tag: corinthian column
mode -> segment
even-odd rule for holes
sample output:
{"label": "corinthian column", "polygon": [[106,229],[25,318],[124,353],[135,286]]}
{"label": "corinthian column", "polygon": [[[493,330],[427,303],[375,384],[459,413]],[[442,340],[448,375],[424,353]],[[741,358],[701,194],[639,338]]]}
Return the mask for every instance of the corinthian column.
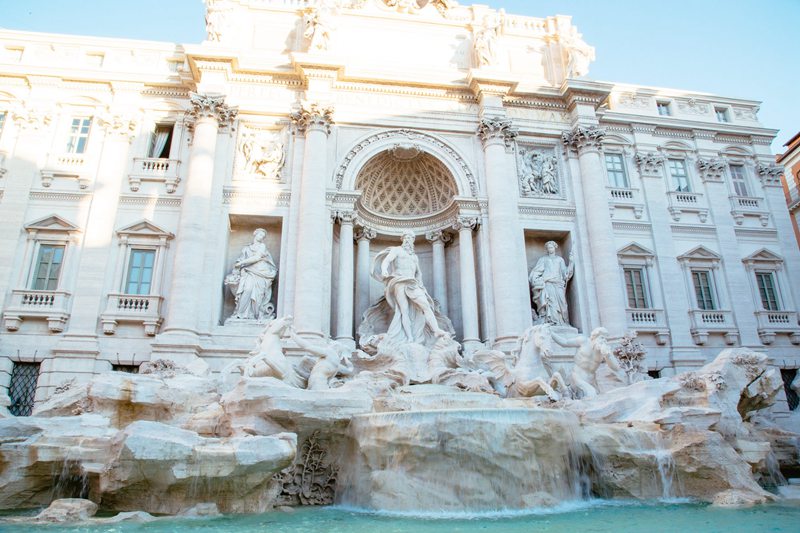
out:
{"label": "corinthian column", "polygon": [[477,132],[483,143],[488,203],[488,230],[496,324],[496,344],[501,348],[509,348],[530,323],[530,304],[528,296],[527,266],[524,248],[524,236],[519,222],[518,205],[518,189],[511,157],[506,151],[513,146],[517,132],[509,119],[497,118],[483,118]]}
{"label": "corinthian column", "polygon": [[298,238],[296,248],[294,322],[299,335],[323,337],[323,314],[325,310],[322,304],[325,284],[325,248],[322,244],[322,238],[329,229],[329,220],[326,207],[327,151],[327,142],[332,123],[332,109],[316,104],[304,103],[299,111],[293,113],[291,118],[297,131],[305,135],[305,141],[302,172],[299,190],[299,219]]}
{"label": "corinthian column", "polygon": [[370,241],[378,235],[375,230],[369,227],[361,226],[356,233],[357,249],[357,273],[356,296],[357,307],[356,308],[356,318],[360,321],[363,314],[370,306]]}
{"label": "corinthian column", "polygon": [[473,229],[477,227],[478,221],[477,217],[470,217],[460,216],[453,227],[459,234],[460,283],[463,335],[463,344],[468,351],[480,343],[477,289],[473,242],[472,237]]}
{"label": "corinthian column", "polygon": [[432,243],[433,267],[433,296],[438,303],[441,313],[446,316],[448,315],[448,309],[446,280],[445,247],[446,243],[450,241],[450,235],[439,230],[426,233],[426,239]]}
{"label": "corinthian column", "polygon": [[339,260],[339,270],[337,294],[337,321],[336,340],[354,346],[353,326],[354,284],[353,229],[354,213],[350,211],[344,211],[337,214],[340,225]]}
{"label": "corinthian column", "polygon": [[562,133],[562,141],[569,151],[578,155],[587,223],[592,270],[594,276],[596,295],[601,324],[614,335],[621,335],[626,330],[626,303],[619,273],[620,268],[616,252],[613,228],[608,209],[594,207],[601,198],[605,204],[606,191],[601,149],[605,131],[599,128],[578,125],[573,130]]}
{"label": "corinthian column", "polygon": [[203,272],[205,249],[209,231],[210,204],[217,137],[220,126],[228,126],[235,118],[238,110],[224,104],[224,95],[190,93],[190,101],[192,108],[188,113],[188,123],[193,126],[192,144],[188,161],[188,172],[182,199],[181,213],[177,233],[172,282],[169,294],[167,318],[163,335],[173,336],[177,335],[196,342],[199,316],[198,295],[205,290]]}

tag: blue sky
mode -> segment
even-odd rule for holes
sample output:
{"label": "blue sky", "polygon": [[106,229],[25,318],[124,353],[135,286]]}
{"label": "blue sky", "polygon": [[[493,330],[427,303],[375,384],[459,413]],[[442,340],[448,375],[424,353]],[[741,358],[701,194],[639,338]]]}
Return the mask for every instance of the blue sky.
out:
{"label": "blue sky", "polygon": [[[800,0],[673,0],[666,2],[635,0],[485,0],[478,2],[513,13],[541,17],[558,14],[570,15],[588,43],[596,48],[598,58],[591,67],[589,77],[593,79],[690,90],[764,101],[759,118],[766,127],[781,129],[772,149],[778,154],[787,140],[800,130],[800,104],[794,96],[800,91],[800,61],[794,49],[800,29]],[[0,26],[9,29],[144,39],[185,43],[199,43],[204,37],[204,6],[202,0],[0,0]]]}

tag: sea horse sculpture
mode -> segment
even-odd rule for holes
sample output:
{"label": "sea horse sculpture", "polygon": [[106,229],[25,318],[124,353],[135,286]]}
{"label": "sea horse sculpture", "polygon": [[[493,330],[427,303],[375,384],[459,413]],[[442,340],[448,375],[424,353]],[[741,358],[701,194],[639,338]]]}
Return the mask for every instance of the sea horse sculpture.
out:
{"label": "sea horse sculpture", "polygon": [[529,328],[522,336],[511,356],[516,360],[510,365],[505,353],[495,350],[483,350],[475,352],[473,358],[478,364],[487,368],[494,375],[494,383],[499,393],[511,397],[529,397],[544,394],[553,401],[558,401],[569,390],[562,376],[549,368],[549,357],[552,352],[550,325],[540,324]]}

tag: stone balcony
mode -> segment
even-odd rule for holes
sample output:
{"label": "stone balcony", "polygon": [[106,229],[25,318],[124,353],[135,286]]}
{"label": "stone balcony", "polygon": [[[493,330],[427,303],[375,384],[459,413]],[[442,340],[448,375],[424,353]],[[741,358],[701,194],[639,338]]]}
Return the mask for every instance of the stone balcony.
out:
{"label": "stone balcony", "polygon": [[71,296],[69,292],[62,290],[47,291],[43,290],[12,290],[10,304],[3,314],[4,327],[10,331],[17,331],[24,319],[43,319],[47,321],[49,330],[53,333],[59,333],[63,331],[69,315],[69,307]]}
{"label": "stone balcony", "polygon": [[614,187],[607,187],[609,202],[609,206],[612,216],[616,209],[627,209],[632,210],[636,219],[641,219],[644,211],[644,204],[641,198],[640,192],[638,189]]}
{"label": "stone balcony", "polygon": [[728,345],[734,345],[738,340],[739,336],[738,329],[734,322],[732,312],[728,310],[699,310],[695,309],[689,311],[691,323],[691,334],[696,344],[701,345],[706,344],[709,334],[714,333],[719,333],[724,335],[725,341]]}
{"label": "stone balcony", "polygon": [[628,328],[636,331],[640,333],[654,333],[658,345],[665,345],[669,338],[669,329],[667,324],[664,310],[660,309],[638,308],[628,308],[626,311]]}
{"label": "stone balcony", "polygon": [[81,190],[88,188],[90,182],[88,170],[88,158],[86,154],[81,154],[67,153],[65,154],[51,154],[48,158],[45,168],[41,170],[41,185],[46,188],[50,188],[56,178],[76,179]]}
{"label": "stone balcony", "polygon": [[106,335],[113,335],[116,331],[119,322],[140,323],[144,326],[145,333],[149,336],[155,336],[162,321],[160,310],[163,297],[156,295],[136,295],[116,293],[110,293],[108,297],[106,309],[101,315],[101,324]]}
{"label": "stone balcony", "polygon": [[679,222],[684,213],[696,213],[701,223],[706,223],[709,211],[702,194],[693,192],[677,191],[668,191],[668,207],[670,214],[675,222]]}
{"label": "stone balcony", "polygon": [[763,198],[736,196],[730,196],[731,208],[731,213],[737,225],[742,225],[746,216],[758,218],[762,226],[766,227],[769,223],[770,217],[769,213],[765,206]]}
{"label": "stone balcony", "polygon": [[758,325],[758,333],[760,338],[763,343],[768,345],[773,343],[777,334],[782,333],[787,333],[792,343],[796,345],[800,344],[800,327],[798,324],[798,316],[796,312],[792,311],[769,311],[763,310],[755,312]]}
{"label": "stone balcony", "polygon": [[132,192],[136,192],[140,189],[142,182],[159,182],[165,184],[166,192],[171,194],[175,192],[180,181],[179,172],[180,161],[172,159],[152,158],[134,158],[133,169],[129,176],[129,187]]}

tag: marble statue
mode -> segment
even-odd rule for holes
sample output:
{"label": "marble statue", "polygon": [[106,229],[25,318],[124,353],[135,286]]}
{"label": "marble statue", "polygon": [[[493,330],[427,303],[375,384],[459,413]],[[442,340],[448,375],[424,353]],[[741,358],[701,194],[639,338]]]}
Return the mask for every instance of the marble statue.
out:
{"label": "marble statue", "polygon": [[569,257],[569,266],[566,265],[562,257],[555,255],[559,245],[553,241],[548,241],[545,245],[548,254],[541,257],[530,272],[529,279],[533,295],[534,308],[538,316],[537,322],[558,326],[569,325],[569,317],[566,296],[566,290],[567,284],[574,274],[574,261],[572,252]]}
{"label": "marble statue", "polygon": [[351,358],[351,351],[346,345],[329,340],[323,345],[312,343],[298,336],[293,328],[289,328],[290,337],[298,346],[319,358],[311,362],[311,368],[307,380],[307,390],[325,390],[331,388],[331,383],[338,374],[349,376],[353,374],[354,367]]}
{"label": "marble statue", "polygon": [[272,296],[272,288],[277,272],[277,268],[266,246],[263,242],[267,234],[266,230],[259,228],[254,231],[252,243],[244,247],[234,265],[232,272],[225,278],[225,285],[229,287],[235,298],[235,309],[230,318],[250,320],[261,322],[273,318],[274,314],[274,307],[271,302]]}
{"label": "marble statue", "polygon": [[303,17],[303,24],[304,28],[303,35],[308,42],[308,51],[311,52],[328,50],[331,34],[333,29],[330,22],[331,14],[331,9],[324,4],[318,7],[313,7],[306,10]]}
{"label": "marble statue", "polygon": [[617,360],[609,343],[610,339],[608,331],[604,328],[600,327],[594,329],[588,338],[582,335],[569,338],[565,338],[555,332],[551,332],[551,337],[555,342],[564,347],[573,347],[577,348],[572,369],[569,377],[570,385],[574,391],[580,391],[585,399],[597,396],[597,371],[604,361],[614,373],[622,373],[621,366]]}
{"label": "marble statue", "polygon": [[434,312],[434,303],[423,284],[418,259],[414,251],[414,234],[406,231],[402,238],[402,245],[388,248],[377,255],[373,263],[372,277],[384,284],[385,299],[393,313],[385,340],[393,344],[415,343],[429,345],[437,337],[447,335],[447,332],[440,327]]}
{"label": "marble statue", "polygon": [[552,353],[552,333],[547,323],[530,327],[520,338],[512,356],[517,360],[511,365],[504,354],[496,350],[478,350],[473,357],[491,372],[496,389],[501,395],[509,397],[529,397],[544,394],[552,401],[557,401],[569,390],[561,375],[550,368],[549,358]]}
{"label": "marble statue", "polygon": [[578,33],[576,28],[572,27],[569,34],[561,37],[562,42],[567,51],[568,57],[565,77],[570,78],[575,78],[587,75],[589,71],[589,65],[595,58],[595,51],[593,47],[587,45]]}
{"label": "marble statue", "polygon": [[284,354],[281,339],[282,334],[293,325],[293,316],[286,316],[268,323],[258,338],[255,348],[251,351],[248,358],[242,365],[242,377],[273,377],[293,387],[303,388],[305,383],[292,364]]}
{"label": "marble statue", "polygon": [[498,16],[489,15],[484,18],[482,26],[474,28],[473,39],[473,49],[476,68],[493,65],[496,61],[496,44],[498,32],[502,22]]}
{"label": "marble statue", "polygon": [[556,156],[551,153],[547,154],[537,150],[526,150],[521,152],[520,156],[521,162],[520,175],[520,179],[523,195],[553,195],[558,194],[559,190]]}

